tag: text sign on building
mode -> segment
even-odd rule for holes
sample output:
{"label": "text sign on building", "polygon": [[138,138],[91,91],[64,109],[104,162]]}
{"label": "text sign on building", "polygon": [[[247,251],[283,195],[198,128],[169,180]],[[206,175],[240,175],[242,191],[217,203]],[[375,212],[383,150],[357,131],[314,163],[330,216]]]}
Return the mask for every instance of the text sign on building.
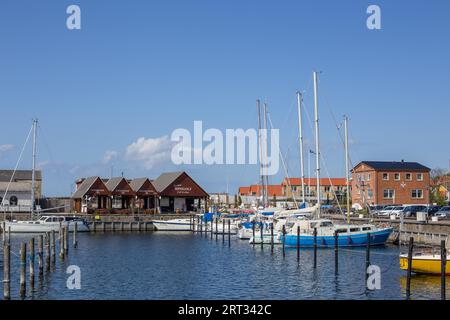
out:
{"label": "text sign on building", "polygon": [[176,185],[174,185],[174,191],[178,194],[191,194],[189,193],[193,190],[192,189],[191,187],[184,187],[180,184]]}

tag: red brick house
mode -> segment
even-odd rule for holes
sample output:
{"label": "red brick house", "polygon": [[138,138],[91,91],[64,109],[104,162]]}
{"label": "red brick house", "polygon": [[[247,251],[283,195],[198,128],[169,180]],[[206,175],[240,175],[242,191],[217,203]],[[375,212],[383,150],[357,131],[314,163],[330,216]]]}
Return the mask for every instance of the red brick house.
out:
{"label": "red brick house", "polygon": [[403,161],[397,162],[373,161],[363,161],[352,169],[352,201],[354,205],[359,204],[362,208],[366,205],[380,205],[397,204],[401,205],[428,204],[430,201],[430,168],[422,165],[416,162],[407,162]]}

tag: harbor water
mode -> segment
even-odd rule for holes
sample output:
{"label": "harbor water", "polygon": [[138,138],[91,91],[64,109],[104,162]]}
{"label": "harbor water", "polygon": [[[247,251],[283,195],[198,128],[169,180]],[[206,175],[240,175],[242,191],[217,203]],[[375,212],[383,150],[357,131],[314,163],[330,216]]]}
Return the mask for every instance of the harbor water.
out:
{"label": "harbor water", "polygon": [[[371,248],[371,263],[381,268],[381,290],[366,291],[365,268],[366,253],[364,248],[339,249],[339,273],[335,274],[333,249],[318,250],[317,269],[313,268],[313,249],[300,250],[300,263],[297,262],[297,252],[295,248],[286,248],[285,258],[281,246],[275,246],[272,253],[270,245],[252,247],[248,242],[232,237],[230,247],[226,236],[224,243],[221,236],[212,238],[190,233],[150,232],[145,233],[92,233],[78,234],[79,248],[70,247],[69,255],[63,263],[58,257],[54,270],[39,277],[36,269],[35,288],[31,293],[27,282],[27,299],[43,300],[78,299],[84,300],[127,299],[136,300],[161,299],[165,300],[192,299],[224,299],[228,300],[247,299],[276,300],[331,299],[344,300],[391,299],[396,300],[405,299],[406,273],[400,270],[398,258],[399,248],[392,246]],[[440,299],[440,277],[413,275],[411,287],[411,299]],[[21,241],[28,241],[31,235],[11,235],[11,299],[19,299],[19,249]],[[81,290],[69,290],[66,283],[69,276],[66,272],[67,266],[77,265],[81,271]],[[3,262],[0,257],[1,276],[3,273]]]}

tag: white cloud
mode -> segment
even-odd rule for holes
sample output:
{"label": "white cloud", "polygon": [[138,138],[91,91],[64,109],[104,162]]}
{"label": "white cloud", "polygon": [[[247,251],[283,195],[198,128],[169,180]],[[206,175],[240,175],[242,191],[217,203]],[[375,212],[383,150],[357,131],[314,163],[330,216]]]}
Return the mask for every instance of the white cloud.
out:
{"label": "white cloud", "polygon": [[132,161],[137,163],[144,168],[149,170],[159,165],[170,161],[171,151],[174,144],[169,138],[168,136],[161,136],[163,137],[151,138],[147,138],[141,137],[131,144],[126,148],[125,157],[126,161]]}
{"label": "white cloud", "polygon": [[118,154],[118,152],[113,150],[109,150],[105,152],[102,162],[103,164],[107,164],[111,162],[113,160],[117,158]]}
{"label": "white cloud", "polygon": [[4,145],[0,145],[0,158],[2,158],[3,154],[9,151],[14,148],[14,146],[10,144],[2,144]]}

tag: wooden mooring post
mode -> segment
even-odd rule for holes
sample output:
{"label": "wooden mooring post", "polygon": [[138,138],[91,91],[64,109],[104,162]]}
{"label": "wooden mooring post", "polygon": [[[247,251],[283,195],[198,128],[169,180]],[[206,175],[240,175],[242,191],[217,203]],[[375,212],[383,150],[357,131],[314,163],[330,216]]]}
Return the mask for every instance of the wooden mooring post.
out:
{"label": "wooden mooring post", "polygon": [[124,232],[124,223],[122,220],[120,223],[120,228],[121,232]]}
{"label": "wooden mooring post", "polygon": [[284,259],[286,255],[285,244],[286,233],[286,229],[285,225],[283,225],[282,230],[283,239],[282,240],[282,251],[283,257]]}
{"label": "wooden mooring post", "polygon": [[447,255],[446,251],[445,240],[441,240],[441,246],[440,250],[441,256],[441,300],[446,300],[446,263]]}
{"label": "wooden mooring post", "polygon": [[104,233],[106,230],[105,222],[103,220],[102,222],[102,232]]}
{"label": "wooden mooring post", "polygon": [[273,221],[270,226],[271,234],[271,252],[273,255],[274,247],[274,229],[273,231],[274,226]]}
{"label": "wooden mooring post", "polygon": [[26,293],[26,264],[27,250],[26,246],[27,246],[25,242],[24,241],[21,245],[20,254],[20,293],[19,293],[21,298],[24,298]]}
{"label": "wooden mooring post", "polygon": [[129,223],[129,232],[132,232],[133,230],[133,226],[131,220]]}
{"label": "wooden mooring post", "polygon": [[30,238],[29,243],[29,274],[30,290],[33,290],[34,286],[35,272],[34,264],[35,258],[35,249],[34,238]]}
{"label": "wooden mooring post", "polygon": [[367,235],[366,258],[365,265],[365,267],[366,282],[367,282],[369,274],[368,275],[368,270],[370,266],[370,259],[371,235],[369,232]]}
{"label": "wooden mooring post", "polygon": [[222,222],[223,226],[222,235],[223,245],[225,242],[225,219],[224,218]]}
{"label": "wooden mooring post", "polygon": [[336,276],[338,274],[339,266],[339,255],[338,253],[339,243],[338,241],[339,235],[337,231],[335,231],[334,234],[334,244],[335,262],[335,272]]}
{"label": "wooden mooring post", "polygon": [[3,245],[3,296],[4,300],[10,300],[11,296],[10,295],[10,244],[6,242]]}
{"label": "wooden mooring post", "polygon": [[56,263],[56,243],[55,230],[52,230],[51,233],[51,248],[52,264],[55,265]]}
{"label": "wooden mooring post", "polygon": [[65,256],[64,245],[64,236],[63,227],[60,227],[59,232],[59,255],[60,259],[64,260]]}
{"label": "wooden mooring post", "polygon": [[6,240],[6,226],[5,228],[6,224],[4,220],[2,223],[2,244],[4,244]]}
{"label": "wooden mooring post", "polygon": [[253,221],[252,224],[252,228],[253,242],[253,246],[255,246],[256,240],[256,234],[255,225],[255,221]]}
{"label": "wooden mooring post", "polygon": [[314,269],[317,268],[317,228],[314,228],[313,234],[314,242],[314,250],[313,265]]}
{"label": "wooden mooring post", "polygon": [[38,238],[38,272],[39,276],[42,276],[43,274],[44,269],[43,260],[43,235],[39,235]]}
{"label": "wooden mooring post", "polygon": [[412,265],[412,261],[414,242],[414,238],[412,237],[410,237],[408,249],[408,268],[407,273],[406,292],[406,299],[409,300],[411,295],[411,290],[410,292],[411,284]]}
{"label": "wooden mooring post", "polygon": [[229,247],[231,247],[231,220],[228,220],[228,239]]}
{"label": "wooden mooring post", "polygon": [[50,235],[51,234],[47,233],[45,235],[45,264],[46,272],[49,272],[50,270],[51,262],[50,245]]}
{"label": "wooden mooring post", "polygon": [[218,240],[218,228],[219,220],[217,216],[215,219],[216,220],[215,227],[216,232],[215,237],[217,243]]}
{"label": "wooden mooring post", "polygon": [[300,226],[297,226],[297,261],[299,264],[300,260]]}
{"label": "wooden mooring post", "polygon": [[92,227],[92,229],[95,234],[96,230],[96,221],[94,220],[92,224],[93,229]]}
{"label": "wooden mooring post", "polygon": [[263,226],[263,222],[261,222],[260,224],[260,228],[261,244],[261,248],[265,247],[264,246],[264,242],[263,233],[264,233]]}
{"label": "wooden mooring post", "polygon": [[76,248],[78,247],[77,235],[78,229],[78,223],[76,222],[74,222],[73,239],[73,247]]}
{"label": "wooden mooring post", "polygon": [[111,223],[111,231],[114,232],[115,232],[115,223],[113,220]]}
{"label": "wooden mooring post", "polygon": [[68,224],[65,228],[64,226],[64,250],[66,255],[68,254],[69,250],[68,242],[69,240],[69,226]]}

